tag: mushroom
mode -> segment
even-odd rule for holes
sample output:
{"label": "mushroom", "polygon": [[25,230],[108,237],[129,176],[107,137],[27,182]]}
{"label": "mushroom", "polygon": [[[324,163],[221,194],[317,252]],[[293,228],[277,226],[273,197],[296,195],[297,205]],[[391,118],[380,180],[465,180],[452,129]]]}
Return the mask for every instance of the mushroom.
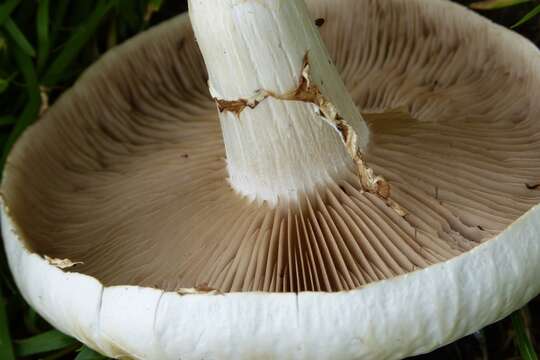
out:
{"label": "mushroom", "polygon": [[440,0],[311,0],[308,8],[302,0],[190,0],[190,16],[182,15],[134,38],[105,55],[22,136],[9,156],[2,185],[2,230],[10,267],[25,299],[54,326],[107,356],[141,359],[389,359],[427,352],[506,316],[540,292],[540,190],[540,62],[538,49],[522,37],[491,23],[456,4]]}

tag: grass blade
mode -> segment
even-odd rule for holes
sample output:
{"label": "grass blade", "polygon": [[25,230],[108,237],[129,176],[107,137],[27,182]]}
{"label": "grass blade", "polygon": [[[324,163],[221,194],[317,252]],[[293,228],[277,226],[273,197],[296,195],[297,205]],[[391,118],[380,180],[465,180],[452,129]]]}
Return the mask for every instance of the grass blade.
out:
{"label": "grass blade", "polygon": [[5,304],[5,299],[2,293],[2,287],[0,284],[0,358],[4,360],[15,360],[15,357],[9,329],[9,321],[7,317],[6,309]]}
{"label": "grass blade", "polygon": [[27,98],[28,100],[9,137],[5,143],[0,164],[0,169],[3,169],[7,156],[12,146],[23,131],[32,123],[37,119],[38,114],[41,103],[40,92],[36,74],[33,64],[29,56],[17,48],[14,48],[14,54],[15,60],[19,69],[23,75],[25,81],[25,85],[27,89]]}
{"label": "grass blade", "polygon": [[81,344],[75,344],[73,345],[65,348],[59,351],[42,358],[39,359],[42,360],[53,360],[66,359],[67,356],[70,355],[70,358],[80,345]]}
{"label": "grass blade", "polygon": [[36,335],[42,332],[43,331],[39,329],[38,322],[40,321],[40,317],[39,316],[34,309],[30,308],[28,308],[25,313],[24,316],[23,320],[26,330],[32,335]]}
{"label": "grass blade", "polygon": [[7,90],[10,84],[10,79],[6,79],[0,78],[0,94],[1,94]]}
{"label": "grass blade", "polygon": [[35,50],[15,23],[11,18],[5,20],[4,26],[7,32],[10,36],[12,40],[16,43],[18,47],[28,55],[34,58],[35,54]]}
{"label": "grass blade", "polygon": [[163,0],[150,0],[148,3],[144,17],[144,26],[146,27],[150,21],[154,13],[158,12],[161,8],[163,4]]}
{"label": "grass blade", "polygon": [[11,14],[19,4],[22,0],[9,0],[4,3],[4,4],[0,5],[0,25],[1,27],[8,18],[9,18]]}
{"label": "grass blade", "polygon": [[527,22],[539,14],[540,14],[540,5],[537,5],[534,9],[527,14],[519,21],[510,28],[515,28]]}
{"label": "grass blade", "polygon": [[75,358],[75,360],[103,360],[107,359],[106,357],[94,351],[86,346],[84,346],[79,349],[79,353],[78,354]]}
{"label": "grass blade", "polygon": [[56,330],[51,330],[26,339],[15,341],[15,352],[17,356],[22,357],[58,350],[73,346],[78,343],[75,339],[68,336]]}
{"label": "grass blade", "polygon": [[74,33],[68,40],[60,54],[56,58],[43,77],[43,84],[47,86],[55,86],[64,71],[72,62],[79,53],[83,47],[92,36],[96,30],[101,21],[107,14],[111,8],[115,5],[115,1],[100,0],[97,5],[96,8],[90,16]]}
{"label": "grass blade", "polygon": [[492,10],[504,8],[514,6],[528,2],[532,0],[483,0],[485,1],[480,1],[472,3],[468,6],[477,10]]}
{"label": "grass blade", "polygon": [[13,116],[8,115],[4,116],[0,116],[0,126],[6,126],[13,125],[16,121],[15,117]]}
{"label": "grass blade", "polygon": [[36,25],[37,29],[38,49],[37,63],[38,71],[43,68],[48,57],[50,48],[49,29],[49,0],[39,0],[38,10],[37,14]]}
{"label": "grass blade", "polygon": [[70,0],[59,0],[54,8],[53,12],[54,14],[54,18],[52,22],[50,34],[50,44],[55,45],[61,27],[64,20],[64,17],[67,11]]}
{"label": "grass blade", "polygon": [[533,346],[527,333],[523,319],[521,310],[516,312],[511,316],[513,326],[515,333],[515,339],[516,345],[519,349],[521,356],[523,360],[538,360],[536,353]]}

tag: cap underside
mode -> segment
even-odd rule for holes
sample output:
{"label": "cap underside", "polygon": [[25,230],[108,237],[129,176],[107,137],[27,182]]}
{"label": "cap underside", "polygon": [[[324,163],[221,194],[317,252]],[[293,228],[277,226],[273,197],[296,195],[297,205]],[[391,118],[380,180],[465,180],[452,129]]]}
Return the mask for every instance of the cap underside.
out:
{"label": "cap underside", "polygon": [[371,128],[372,136],[366,158],[370,166],[392,184],[392,199],[407,211],[404,218],[374,195],[363,192],[353,169],[350,175],[304,196],[298,204],[281,202],[275,207],[250,201],[237,195],[228,184],[224,147],[215,105],[207,91],[204,66],[188,23],[177,19],[112,52],[96,65],[23,136],[9,157],[2,193],[13,217],[31,250],[50,257],[84,263],[70,269],[96,277],[106,285],[141,285],[170,290],[205,287],[222,291],[338,291],[351,289],[450,259],[497,235],[540,200],[540,160],[539,95],[540,81],[524,54],[512,50],[519,45],[502,43],[491,25],[475,16],[453,16],[437,7],[391,0],[382,5],[376,0],[342,0],[314,8],[314,18],[326,18],[321,31],[349,89]]}

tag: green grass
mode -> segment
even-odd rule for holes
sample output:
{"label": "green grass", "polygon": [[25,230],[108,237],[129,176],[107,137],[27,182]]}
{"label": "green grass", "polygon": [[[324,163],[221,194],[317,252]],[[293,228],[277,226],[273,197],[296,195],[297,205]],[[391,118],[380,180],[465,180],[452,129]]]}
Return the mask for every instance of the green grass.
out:
{"label": "green grass", "polygon": [[[506,8],[515,6],[520,5],[526,3],[538,3],[538,1],[532,0],[484,0],[470,4],[471,8],[479,10],[494,10]],[[535,6],[515,23],[510,27],[514,28],[518,27],[526,23],[534,18],[540,14],[540,4]]]}
{"label": "green grass", "polygon": [[[79,74],[110,48],[145,29],[151,25],[174,15],[185,9],[185,1],[139,0],[4,0],[0,7],[0,168],[3,168],[8,153],[16,140],[63,91],[73,84]],[[105,358],[71,338],[53,329],[24,302],[12,280],[3,251],[0,251],[0,360],[22,359],[63,359],[96,360]],[[530,327],[524,316],[528,312],[517,312],[508,320],[499,324],[515,344],[510,353],[527,360],[538,360],[530,336]],[[531,0],[497,0],[490,3],[499,7],[506,5],[532,6]],[[519,25],[530,20],[540,12],[540,5],[530,8],[525,18],[517,17],[511,21]],[[471,338],[479,347],[488,346],[490,341],[489,330]],[[461,342],[451,346],[459,348],[465,346]],[[435,354],[424,358],[442,358]],[[491,4],[483,2],[484,9]]]}
{"label": "green grass", "polygon": [[523,319],[523,310],[515,312],[512,316],[512,322],[515,333],[515,337],[514,340],[523,360],[537,360],[538,358],[533,345],[530,339],[530,335],[528,333],[527,328]]}
{"label": "green grass", "polygon": [[[184,10],[184,4],[172,1],[164,7],[161,0],[88,0],[80,1],[58,0],[7,0],[0,4],[0,133],[1,169],[8,153],[16,140],[63,91],[73,84],[79,74],[110,48],[145,29],[153,23],[170,17]],[[63,359],[96,360],[105,358],[71,338],[55,330],[26,305],[13,282],[2,250],[0,254],[0,360],[21,359]]]}

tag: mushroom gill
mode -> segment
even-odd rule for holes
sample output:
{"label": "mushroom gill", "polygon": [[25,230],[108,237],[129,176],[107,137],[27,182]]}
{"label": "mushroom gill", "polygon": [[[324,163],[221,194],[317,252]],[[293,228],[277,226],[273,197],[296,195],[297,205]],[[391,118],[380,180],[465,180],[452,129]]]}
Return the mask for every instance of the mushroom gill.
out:
{"label": "mushroom gill", "polygon": [[333,2],[312,2],[313,17],[326,19],[320,30],[344,80],[371,129],[371,142],[364,156],[371,167],[391,184],[392,199],[407,211],[403,217],[377,196],[363,191],[353,167],[348,176],[303,194],[298,202],[279,201],[276,205],[249,200],[237,194],[228,184],[225,151],[215,105],[207,89],[205,68],[189,25],[182,17],[147,33],[105,56],[21,138],[8,160],[2,192],[7,206],[29,248],[39,254],[83,263],[69,269],[96,277],[106,285],[140,285],[176,291],[189,288],[214,289],[224,292],[249,291],[287,292],[352,290],[372,282],[417,270],[462,254],[501,232],[540,200],[540,102],[540,70],[516,45],[499,39],[497,29],[472,15],[447,16],[428,2],[397,0],[341,0]]}

